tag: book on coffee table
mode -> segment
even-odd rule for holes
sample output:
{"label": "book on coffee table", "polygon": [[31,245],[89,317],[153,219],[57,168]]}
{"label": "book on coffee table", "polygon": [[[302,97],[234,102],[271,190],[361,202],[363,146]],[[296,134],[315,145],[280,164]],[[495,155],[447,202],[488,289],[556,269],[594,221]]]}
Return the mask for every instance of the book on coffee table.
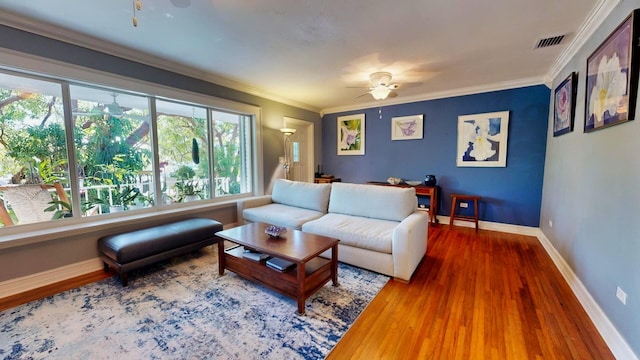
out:
{"label": "book on coffee table", "polygon": [[245,249],[242,255],[243,257],[251,260],[258,261],[258,262],[269,258],[270,256],[267,254],[262,253],[253,251],[251,250]]}
{"label": "book on coffee table", "polygon": [[281,258],[275,257],[273,257],[266,261],[266,265],[274,269],[281,271],[285,271],[290,268],[295,266],[296,264],[293,262]]}

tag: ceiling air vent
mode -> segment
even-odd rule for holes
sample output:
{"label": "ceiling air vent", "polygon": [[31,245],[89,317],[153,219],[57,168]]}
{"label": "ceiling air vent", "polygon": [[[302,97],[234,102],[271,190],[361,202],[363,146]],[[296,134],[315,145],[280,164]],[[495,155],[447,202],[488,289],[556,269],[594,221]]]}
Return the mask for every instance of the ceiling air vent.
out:
{"label": "ceiling air vent", "polygon": [[565,37],[565,35],[561,35],[559,36],[551,37],[538,40],[535,47],[535,49],[548,47],[560,44],[563,40]]}

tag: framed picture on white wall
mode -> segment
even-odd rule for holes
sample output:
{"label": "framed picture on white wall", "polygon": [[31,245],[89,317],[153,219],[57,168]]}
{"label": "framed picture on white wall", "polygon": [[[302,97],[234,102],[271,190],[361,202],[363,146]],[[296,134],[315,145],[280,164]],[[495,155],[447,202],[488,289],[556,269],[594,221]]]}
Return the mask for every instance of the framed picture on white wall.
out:
{"label": "framed picture on white wall", "polygon": [[637,42],[640,31],[640,9],[635,9],[587,59],[585,115],[584,132],[589,132],[626,122],[634,119],[640,67]]}
{"label": "framed picture on white wall", "polygon": [[554,90],[554,118],[553,137],[558,136],[573,131],[574,124],[575,108],[577,81],[577,74],[573,72]]}

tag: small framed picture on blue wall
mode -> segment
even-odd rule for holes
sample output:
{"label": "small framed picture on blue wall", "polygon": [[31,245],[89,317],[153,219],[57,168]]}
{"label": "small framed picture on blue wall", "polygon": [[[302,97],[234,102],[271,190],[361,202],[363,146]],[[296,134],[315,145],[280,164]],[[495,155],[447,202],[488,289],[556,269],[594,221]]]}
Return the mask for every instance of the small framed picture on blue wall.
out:
{"label": "small framed picture on blue wall", "polygon": [[457,163],[457,167],[506,167],[508,126],[509,122],[509,111],[467,115],[458,116],[458,140]]}
{"label": "small framed picture on blue wall", "polygon": [[554,116],[553,137],[558,136],[573,131],[574,123],[577,80],[577,74],[573,72],[555,89],[554,96]]}
{"label": "small framed picture on blue wall", "polygon": [[391,140],[404,140],[423,139],[423,115],[410,115],[412,116],[393,117],[391,123]]}

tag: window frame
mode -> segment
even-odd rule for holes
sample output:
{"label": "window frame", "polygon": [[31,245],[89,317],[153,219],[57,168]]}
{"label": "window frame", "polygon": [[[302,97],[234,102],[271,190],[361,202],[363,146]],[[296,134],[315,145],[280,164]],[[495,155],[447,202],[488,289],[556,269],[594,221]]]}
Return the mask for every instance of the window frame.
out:
{"label": "window frame", "polygon": [[[73,129],[73,119],[71,115],[71,100],[69,86],[74,85],[93,87],[107,90],[111,88],[116,91],[146,96],[150,104],[149,108],[152,119],[149,136],[153,152],[153,165],[154,177],[158,177],[159,171],[155,103],[156,99],[206,107],[210,110],[227,112],[250,117],[250,142],[246,145],[252,155],[251,164],[247,164],[251,170],[251,193],[231,195],[220,198],[213,197],[204,201],[211,205],[235,202],[238,198],[247,197],[264,193],[264,172],[262,162],[257,159],[262,159],[262,129],[261,108],[257,106],[220,98],[210,95],[172,87],[65,63],[0,48],[3,59],[0,70],[13,75],[27,77],[60,84],[62,88],[65,129]],[[94,217],[77,217],[60,222],[43,222],[18,226],[17,230],[13,227],[1,228],[0,243],[18,239],[20,234],[30,230],[39,231],[50,229],[54,227],[64,227],[79,224],[105,221],[105,216],[117,219],[133,215],[125,213]],[[137,212],[135,216],[144,216],[145,212],[150,216],[161,212],[178,211],[189,204],[179,204],[165,205],[160,204]],[[70,185],[74,208],[80,208],[80,199],[77,195],[78,189],[77,169],[70,165]],[[76,164],[73,131],[66,131],[67,155],[70,164]],[[160,181],[155,181],[156,194],[159,194]],[[213,148],[210,140],[209,149]]]}

